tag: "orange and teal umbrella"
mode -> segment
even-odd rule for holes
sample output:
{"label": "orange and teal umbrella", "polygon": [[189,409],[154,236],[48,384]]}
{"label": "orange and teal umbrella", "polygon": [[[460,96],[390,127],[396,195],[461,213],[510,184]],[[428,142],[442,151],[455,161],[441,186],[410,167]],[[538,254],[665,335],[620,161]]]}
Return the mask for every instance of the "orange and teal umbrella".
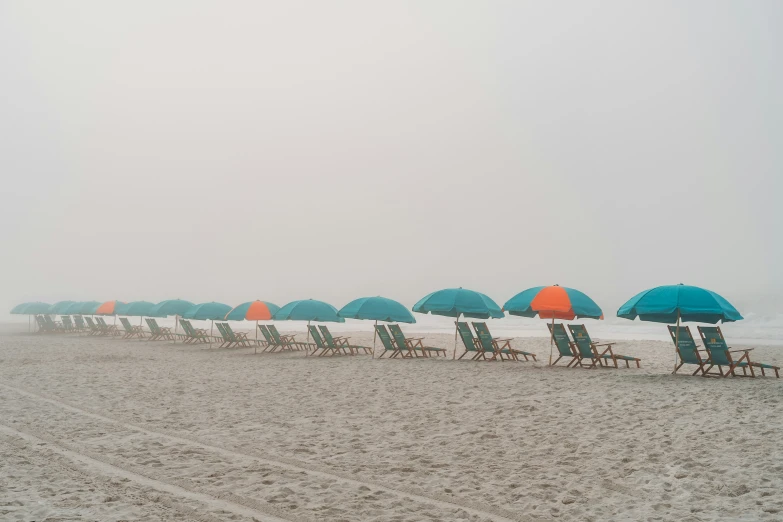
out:
{"label": "orange and teal umbrella", "polygon": [[103,303],[99,306],[95,312],[96,315],[115,315],[121,308],[125,303],[118,301],[108,301]]}
{"label": "orange and teal umbrella", "polygon": [[[231,310],[225,317],[226,320],[233,320],[240,321],[245,320],[256,321],[255,335],[256,341],[258,337],[258,321],[263,320],[271,320],[273,315],[281,308],[273,303],[258,300],[240,304]],[[257,342],[256,347],[257,350]]]}
{"label": "orange and teal umbrella", "polygon": [[504,305],[503,310],[511,315],[526,317],[538,317],[544,319],[551,319],[553,327],[550,336],[550,363],[551,365],[554,337],[554,319],[569,320],[581,318],[603,319],[603,313],[600,307],[589,297],[581,291],[557,285],[530,288],[519,293],[507,301]]}

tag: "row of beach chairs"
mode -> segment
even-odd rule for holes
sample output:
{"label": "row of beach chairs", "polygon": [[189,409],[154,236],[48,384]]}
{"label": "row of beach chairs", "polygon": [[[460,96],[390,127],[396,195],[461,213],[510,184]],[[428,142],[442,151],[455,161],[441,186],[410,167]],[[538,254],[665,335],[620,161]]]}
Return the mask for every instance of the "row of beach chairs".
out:
{"label": "row of beach chairs", "polygon": [[556,365],[562,358],[570,358],[566,367],[585,367],[589,368],[610,367],[619,368],[618,362],[625,362],[626,367],[630,367],[630,363],[634,362],[638,369],[641,359],[615,353],[613,346],[618,343],[599,343],[592,340],[584,325],[568,325],[571,336],[566,332],[565,325],[558,323],[547,323],[550,333],[558,350],[558,357],[551,364]]}

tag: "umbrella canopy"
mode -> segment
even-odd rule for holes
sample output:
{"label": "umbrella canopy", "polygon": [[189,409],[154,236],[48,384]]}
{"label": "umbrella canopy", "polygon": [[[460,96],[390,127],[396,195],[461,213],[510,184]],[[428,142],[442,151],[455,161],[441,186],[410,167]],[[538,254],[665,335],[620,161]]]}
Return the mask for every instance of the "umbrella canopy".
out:
{"label": "umbrella canopy", "polygon": [[50,304],[42,302],[29,302],[18,305],[11,310],[11,314],[25,315],[46,314],[51,306]]}
{"label": "umbrella canopy", "polygon": [[194,303],[179,299],[169,300],[159,302],[153,309],[152,307],[150,316],[159,317],[163,317],[171,315],[177,315],[181,316],[188,310],[195,306]]}
{"label": "umbrella canopy", "polygon": [[278,310],[273,316],[273,320],[294,320],[324,322],[344,322],[344,319],[338,315],[337,309],[333,306],[322,301],[310,299],[290,302]]}
{"label": "umbrella canopy", "polygon": [[49,314],[60,315],[67,315],[65,312],[69,307],[75,303],[74,301],[62,301],[52,304],[48,311]]}
{"label": "umbrella canopy", "polygon": [[97,309],[101,306],[101,303],[96,301],[88,301],[86,302],[82,302],[80,307],[78,308],[78,312],[73,312],[69,306],[68,313],[76,313],[84,315],[94,315],[97,313]]}
{"label": "umbrella canopy", "polygon": [[474,291],[461,288],[440,290],[427,295],[413,306],[412,311],[420,313],[429,313],[457,318],[461,315],[467,317],[484,319],[489,318],[503,318],[504,314],[500,307],[490,298],[484,294]]}
{"label": "umbrella canopy", "polygon": [[233,309],[228,305],[222,303],[212,302],[207,303],[203,303],[193,306],[182,314],[182,317],[186,319],[201,320],[222,320]]}
{"label": "umbrella canopy", "polygon": [[574,289],[555,285],[530,288],[519,293],[507,301],[502,309],[512,315],[527,317],[533,317],[537,315],[543,319],[555,319],[572,320],[576,318],[584,318],[603,319],[603,314],[601,309],[593,300],[583,293]]}
{"label": "umbrella canopy", "polygon": [[271,320],[273,315],[281,308],[273,303],[258,300],[240,304],[231,310],[225,317],[226,320],[233,320],[237,321],[248,320],[252,321],[267,320]]}
{"label": "umbrella canopy", "polygon": [[338,315],[344,318],[392,322],[415,323],[415,319],[408,309],[400,303],[394,300],[378,296],[379,297],[364,297],[352,301],[339,310]]}
{"label": "umbrella canopy", "polygon": [[121,315],[143,317],[158,317],[153,314],[153,309],[157,306],[155,303],[144,301],[133,301],[135,302],[128,303],[121,307],[117,313]]}
{"label": "umbrella canopy", "polygon": [[717,293],[698,287],[680,284],[676,285],[662,286],[647,290],[636,295],[617,310],[617,316],[632,320],[638,316],[640,320],[672,324],[678,321],[691,321],[715,324],[720,321],[724,322],[731,322],[744,319],[740,313],[725,299]]}
{"label": "umbrella canopy", "polygon": [[99,305],[94,314],[101,315],[115,315],[117,308],[121,308],[125,303],[118,301],[108,301]]}

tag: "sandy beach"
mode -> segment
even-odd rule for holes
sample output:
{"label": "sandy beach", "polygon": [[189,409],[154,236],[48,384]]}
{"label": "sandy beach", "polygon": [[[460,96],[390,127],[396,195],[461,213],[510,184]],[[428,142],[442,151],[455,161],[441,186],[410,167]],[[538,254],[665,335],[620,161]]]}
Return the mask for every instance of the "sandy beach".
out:
{"label": "sandy beach", "polygon": [[[670,344],[657,341],[622,341],[616,351],[643,358],[642,369],[588,370],[547,367],[548,338],[515,339],[513,346],[539,354],[538,363],[479,363],[445,360],[373,360],[369,357],[305,358],[302,353],[254,354],[252,348],[226,349],[63,335],[30,335],[3,331],[0,346],[0,520],[70,520],[403,521],[426,520],[780,520],[783,515],[783,454],[776,439],[783,428],[783,381],[775,379],[710,379],[670,375],[673,357]],[[783,364],[780,348],[762,346],[753,352],[760,361]],[[453,336],[426,333],[429,344],[452,348]],[[372,343],[370,333],[351,333],[354,343]]]}

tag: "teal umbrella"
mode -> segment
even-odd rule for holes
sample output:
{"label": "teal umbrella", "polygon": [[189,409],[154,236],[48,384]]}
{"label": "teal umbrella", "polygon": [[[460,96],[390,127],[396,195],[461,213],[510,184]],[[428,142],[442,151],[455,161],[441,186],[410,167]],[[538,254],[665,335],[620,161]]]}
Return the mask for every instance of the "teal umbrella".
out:
{"label": "teal umbrella", "polygon": [[[633,320],[638,316],[640,320],[672,324],[676,322],[675,346],[679,346],[679,329],[680,322],[700,322],[714,324],[718,322],[732,322],[744,319],[732,304],[717,293],[698,287],[680,284],[674,285],[661,286],[643,291],[632,298],[618,309],[617,316],[625,319]],[[675,350],[675,370],[677,360]]]}
{"label": "teal umbrella", "polygon": [[151,309],[151,313],[156,317],[166,317],[170,315],[175,315],[175,343],[178,330],[179,317],[195,305],[191,302],[179,299],[175,299],[173,300],[166,300],[159,303],[153,308]]}
{"label": "teal umbrella", "polygon": [[49,309],[48,313],[52,315],[69,315],[65,312],[69,307],[75,303],[74,301],[61,301],[52,305]]}
{"label": "teal umbrella", "polygon": [[87,302],[83,302],[81,307],[79,309],[79,313],[82,315],[95,315],[98,309],[102,303],[95,301],[89,301]]}
{"label": "teal umbrella", "polygon": [[[374,320],[377,327],[378,321],[389,322],[393,322],[416,323],[415,319],[408,309],[400,303],[394,300],[378,296],[376,297],[364,297],[352,301],[339,310],[338,315],[344,318],[358,319],[363,320]],[[377,330],[374,329],[373,356],[374,356],[376,342]]]}
{"label": "teal umbrella", "polygon": [[19,315],[25,315],[25,308],[31,304],[30,302],[25,302],[15,306],[15,307],[11,309],[10,314]]}
{"label": "teal umbrella", "polygon": [[[143,317],[160,317],[152,314],[152,310],[157,306],[155,303],[144,301],[136,301],[120,305],[115,309],[116,314],[132,317],[139,317],[140,321],[139,325],[142,325]],[[159,316],[164,317],[166,316]]]}
{"label": "teal umbrella", "polygon": [[28,315],[28,331],[32,330],[31,329],[31,316],[40,313],[47,313],[45,312],[35,311],[40,310],[46,307],[47,311],[49,306],[47,303],[39,302],[26,302],[18,305],[13,308],[9,313],[16,315]]}
{"label": "teal umbrella", "polygon": [[210,339],[210,345],[214,327],[214,320],[222,320],[232,310],[231,306],[221,303],[211,302],[195,305],[189,309],[183,314],[183,318],[197,320],[211,320]]}
{"label": "teal umbrella", "polygon": [[288,303],[275,313],[273,317],[274,320],[299,320],[308,322],[307,338],[308,342],[310,338],[309,325],[311,321],[322,322],[344,322],[344,319],[338,315],[337,310],[334,306],[319,300],[307,299],[309,300],[299,300]]}
{"label": "teal umbrella", "polygon": [[75,302],[68,306],[64,311],[62,315],[76,315],[81,314],[81,309],[87,302]]}
{"label": "teal umbrella", "polygon": [[474,291],[461,288],[442,289],[432,293],[419,300],[412,308],[414,312],[452,317],[456,317],[455,328],[455,338],[453,359],[456,357],[456,350],[458,329],[456,324],[461,316],[484,319],[491,318],[503,318],[504,314],[500,307],[490,298],[484,294]]}

